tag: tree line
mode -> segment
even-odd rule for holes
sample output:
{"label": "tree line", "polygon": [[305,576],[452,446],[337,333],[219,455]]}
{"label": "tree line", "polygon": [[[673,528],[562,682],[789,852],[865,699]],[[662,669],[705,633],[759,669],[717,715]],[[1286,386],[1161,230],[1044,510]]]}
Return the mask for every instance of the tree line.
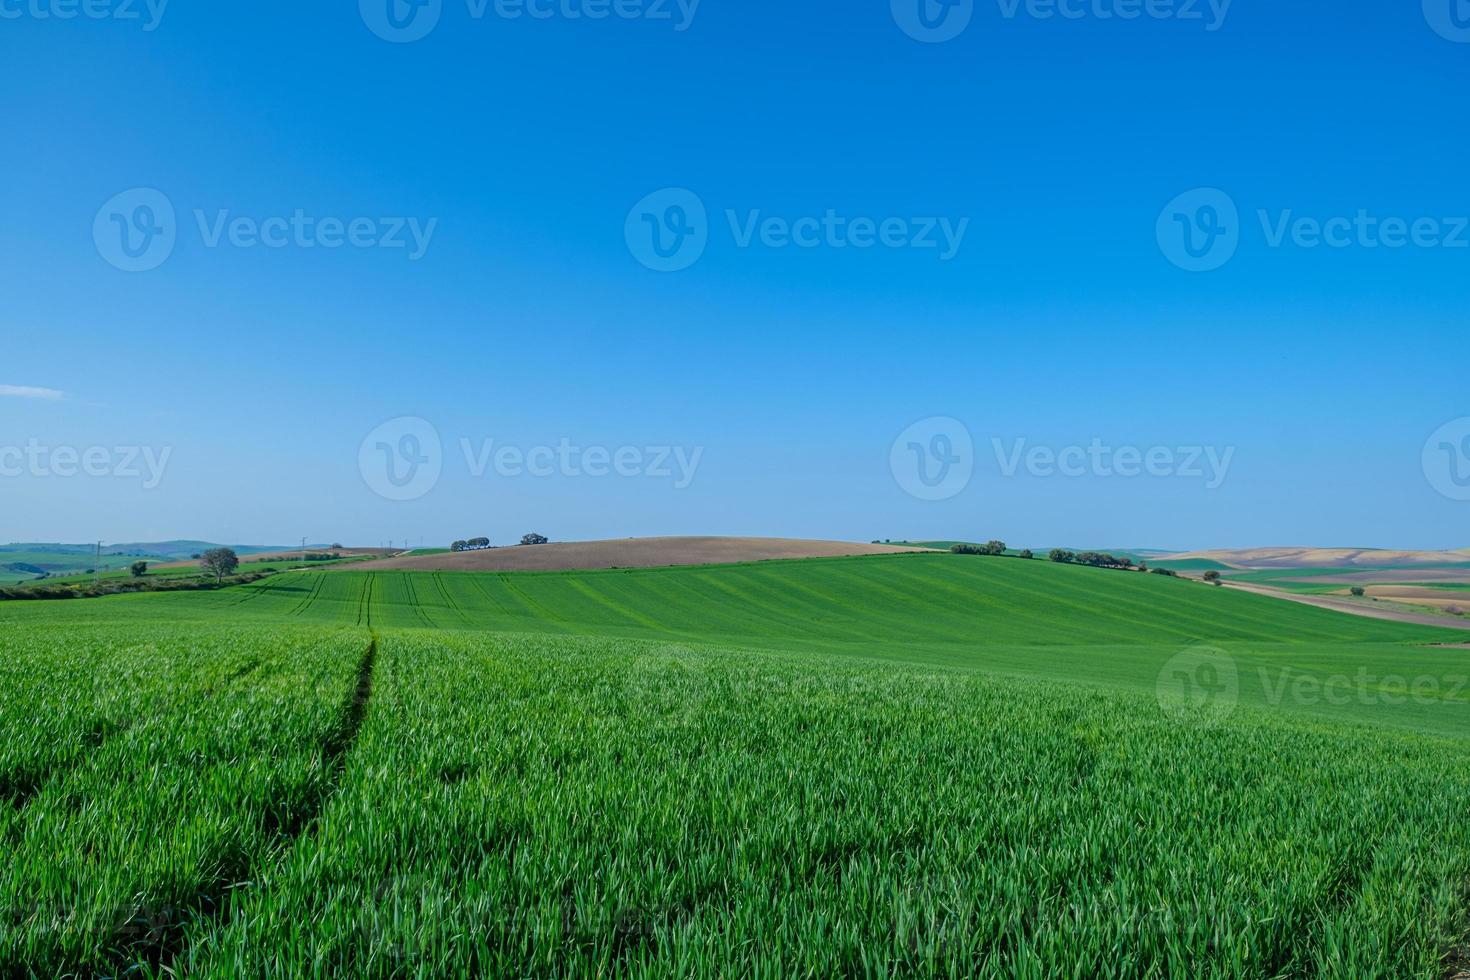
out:
{"label": "tree line", "polygon": [[[476,537],[476,538],[454,541],[450,547],[451,552],[459,552],[485,550],[495,548],[487,537]],[[540,545],[549,543],[549,539],[543,535],[533,532],[522,536],[519,545],[524,546]]]}

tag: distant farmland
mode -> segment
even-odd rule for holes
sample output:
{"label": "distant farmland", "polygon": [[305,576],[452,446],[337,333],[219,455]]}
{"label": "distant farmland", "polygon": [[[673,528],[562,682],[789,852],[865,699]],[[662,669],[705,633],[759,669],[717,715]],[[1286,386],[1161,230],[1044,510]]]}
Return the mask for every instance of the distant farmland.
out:
{"label": "distant farmland", "polygon": [[192,976],[749,975],[1444,977],[1447,957],[1466,934],[1470,849],[1469,651],[1446,648],[1470,633],[1378,622],[1165,577],[1009,559],[920,554],[726,566],[558,573],[292,572],[221,592],[0,605],[0,831],[12,859],[0,873],[0,974],[179,972]]}

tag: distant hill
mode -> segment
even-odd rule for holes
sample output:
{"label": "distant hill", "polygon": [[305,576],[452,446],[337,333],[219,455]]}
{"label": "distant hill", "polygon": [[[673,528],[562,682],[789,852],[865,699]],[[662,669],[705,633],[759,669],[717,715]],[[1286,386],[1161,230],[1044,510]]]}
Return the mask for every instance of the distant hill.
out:
{"label": "distant hill", "polygon": [[[1139,561],[1151,562],[1156,558],[1169,556],[1170,552],[1157,549],[1074,547],[1067,546],[1062,549],[1074,552],[1093,551],[1102,552]],[[891,540],[893,541],[873,542],[898,546],[942,550],[948,550],[957,545],[982,545],[986,542],[976,542],[952,540],[939,540],[927,541]],[[1037,557],[1045,557],[1055,546],[1031,547],[1030,549]],[[1011,544],[1010,553],[1014,554],[1026,545]]]}
{"label": "distant hill", "polygon": [[[104,545],[104,552],[153,555],[161,557],[186,558],[196,553],[223,546],[215,543],[193,540],[175,540],[171,541],[143,543],[128,543]],[[289,547],[276,545],[233,545],[222,545],[231,548],[241,555],[285,551]]]}
{"label": "distant hill", "polygon": [[[43,578],[88,573],[98,566],[95,544],[43,543],[14,543],[0,546],[0,585],[11,585]],[[103,572],[124,568],[139,559],[157,563],[187,560],[193,555],[218,546],[209,542],[180,540],[174,541],[139,543],[103,544],[100,567]],[[286,550],[276,546],[231,545],[239,555],[249,556]]]}
{"label": "distant hill", "polygon": [[1163,556],[1160,560],[1172,564],[1211,562],[1223,567],[1242,569],[1318,568],[1390,568],[1408,566],[1470,564],[1470,549],[1451,551],[1430,551],[1348,548],[1269,547],[1265,548],[1204,550]]}

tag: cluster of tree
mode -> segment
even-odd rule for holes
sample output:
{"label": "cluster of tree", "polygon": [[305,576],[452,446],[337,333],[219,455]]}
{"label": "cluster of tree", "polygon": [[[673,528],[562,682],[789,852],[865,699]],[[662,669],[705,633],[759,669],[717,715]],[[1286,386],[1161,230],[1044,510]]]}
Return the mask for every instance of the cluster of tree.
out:
{"label": "cluster of tree", "polygon": [[1216,586],[1221,586],[1223,583],[1221,577],[1221,573],[1217,570],[1211,569],[1203,573],[1203,580]]}
{"label": "cluster of tree", "polygon": [[[956,544],[951,547],[951,552],[957,554],[995,556],[1006,556],[1008,552],[1007,543],[997,540],[992,540],[983,545],[973,544]],[[1017,552],[1016,557],[1027,560],[1034,559],[1034,553],[1027,548]]]}
{"label": "cluster of tree", "polygon": [[486,550],[493,547],[487,537],[478,537],[465,540],[458,540],[452,543],[450,550],[455,553],[469,551]]}
{"label": "cluster of tree", "polygon": [[549,539],[541,534],[533,532],[523,536],[520,543],[523,546],[543,545],[549,543]]}
{"label": "cluster of tree", "polygon": [[1350,590],[1350,594],[1355,597],[1361,598],[1366,595],[1366,591],[1364,587],[1360,586],[1353,586]]}
{"label": "cluster of tree", "polygon": [[1059,548],[1051,550],[1049,557],[1051,561],[1061,563],[1074,563],[1095,567],[1131,570],[1136,566],[1132,558],[1115,556],[1108,553],[1088,551],[1078,553]]}
{"label": "cluster of tree", "polygon": [[972,544],[956,544],[951,547],[951,552],[956,554],[973,555],[986,555],[993,556],[1004,555],[1007,549],[1005,543],[997,540],[992,540],[984,545]]}
{"label": "cluster of tree", "polygon": [[135,578],[141,578],[147,573],[148,563],[140,560],[132,563],[130,567],[131,575]]}

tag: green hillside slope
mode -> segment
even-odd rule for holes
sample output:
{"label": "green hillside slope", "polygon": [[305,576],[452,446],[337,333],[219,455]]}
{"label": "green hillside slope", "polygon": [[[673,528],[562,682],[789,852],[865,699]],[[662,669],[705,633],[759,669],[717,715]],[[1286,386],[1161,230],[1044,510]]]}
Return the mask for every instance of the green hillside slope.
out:
{"label": "green hillside slope", "polygon": [[[652,639],[746,648],[831,653],[917,663],[973,667],[1008,674],[1152,691],[1171,658],[1201,647],[1222,651],[1237,677],[1239,702],[1430,731],[1467,732],[1470,691],[1457,680],[1470,671],[1470,652],[1430,646],[1470,639],[1467,633],[1367,619],[1166,577],[1027,561],[935,554],[702,567],[530,574],[329,571],[290,573],[221,593],[123,596],[73,603],[0,604],[0,622],[165,620],[233,623],[349,625],[380,629],[448,629]],[[1311,692],[1312,679],[1384,689],[1384,697]],[[1432,696],[1396,699],[1393,685],[1420,679],[1434,688]]]}

